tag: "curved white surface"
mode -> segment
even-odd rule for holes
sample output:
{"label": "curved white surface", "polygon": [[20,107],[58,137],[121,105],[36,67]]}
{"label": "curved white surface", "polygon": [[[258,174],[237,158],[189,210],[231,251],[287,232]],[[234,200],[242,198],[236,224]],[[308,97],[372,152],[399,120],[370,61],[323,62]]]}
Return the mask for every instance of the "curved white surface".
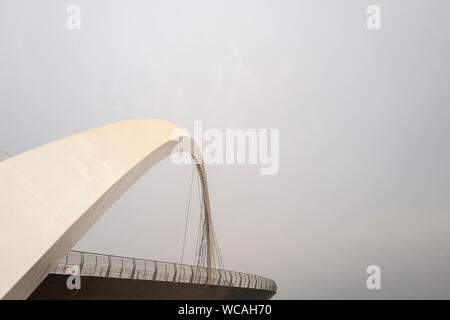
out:
{"label": "curved white surface", "polygon": [[[182,135],[178,139],[172,140],[174,131],[181,129],[176,125],[166,121],[154,119],[143,119],[120,122],[83,132],[48,144],[18,155],[0,163],[0,297],[7,299],[26,299],[46,276],[55,262],[69,250],[108,208],[142,175],[154,165],[169,155],[181,139],[192,139]],[[206,209],[209,213],[209,201],[205,176],[204,191]],[[203,164],[197,164],[200,173],[204,175]],[[200,159],[199,155],[194,155],[195,159]]]}

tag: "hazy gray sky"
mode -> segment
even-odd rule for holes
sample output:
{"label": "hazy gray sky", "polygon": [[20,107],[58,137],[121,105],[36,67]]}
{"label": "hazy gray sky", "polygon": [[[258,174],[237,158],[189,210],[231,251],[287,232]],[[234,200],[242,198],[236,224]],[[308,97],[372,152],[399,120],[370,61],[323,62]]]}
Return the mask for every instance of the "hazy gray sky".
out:
{"label": "hazy gray sky", "polygon": [[[418,1],[332,1],[258,1],[108,1],[104,0],[40,1],[0,0],[0,149],[16,154],[65,136],[112,122],[136,118],[158,118],[170,120],[192,131],[194,120],[202,120],[206,128],[280,128],[280,172],[274,176],[261,176],[257,165],[212,165],[207,167],[214,222],[226,268],[268,276],[277,281],[279,298],[450,298],[450,87],[450,1]],[[180,258],[191,171],[191,166],[176,166],[167,158],[143,177],[105,214],[75,247],[82,250],[178,262]],[[192,210],[188,236],[187,263],[192,263],[199,210],[197,201]],[[369,291],[366,287],[366,266],[379,264],[382,274],[382,289]],[[66,29],[67,8],[71,3],[81,7],[81,30]],[[381,7],[381,30],[368,30],[366,9],[371,3]]]}

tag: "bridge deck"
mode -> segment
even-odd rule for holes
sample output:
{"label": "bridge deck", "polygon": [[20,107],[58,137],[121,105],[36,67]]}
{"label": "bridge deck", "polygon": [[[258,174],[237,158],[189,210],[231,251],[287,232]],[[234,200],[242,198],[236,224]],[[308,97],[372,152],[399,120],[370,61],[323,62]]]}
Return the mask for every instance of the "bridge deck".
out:
{"label": "bridge deck", "polygon": [[[275,294],[277,289],[276,284],[273,280],[263,277],[246,273],[165,262],[74,251],[69,251],[64,257],[57,262],[52,271],[29,298],[34,299],[88,299],[92,298],[101,299],[269,299]],[[69,290],[66,285],[67,277],[78,269],[81,276],[81,290]]]}

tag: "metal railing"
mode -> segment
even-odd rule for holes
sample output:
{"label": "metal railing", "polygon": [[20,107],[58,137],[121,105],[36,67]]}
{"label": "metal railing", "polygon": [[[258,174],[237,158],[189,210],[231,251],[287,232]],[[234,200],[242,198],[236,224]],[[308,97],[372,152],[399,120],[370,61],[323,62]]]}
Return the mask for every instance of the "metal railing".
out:
{"label": "metal railing", "polygon": [[129,279],[163,281],[200,284],[215,285],[256,289],[276,292],[277,288],[275,281],[261,276],[245,273],[220,269],[214,269],[203,267],[174,263],[117,256],[76,251],[71,250],[64,257],[60,259],[52,269],[51,273],[56,274],[72,274],[73,266],[77,266],[81,276],[90,276]]}

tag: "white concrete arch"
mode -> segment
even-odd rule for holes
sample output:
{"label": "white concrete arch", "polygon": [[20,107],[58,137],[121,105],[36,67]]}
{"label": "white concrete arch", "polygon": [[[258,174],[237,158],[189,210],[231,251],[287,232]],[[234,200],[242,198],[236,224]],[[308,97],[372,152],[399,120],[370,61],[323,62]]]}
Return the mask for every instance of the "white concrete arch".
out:
{"label": "white concrete arch", "polygon": [[[157,163],[168,156],[180,146],[179,141],[192,141],[190,137],[176,125],[167,121],[156,119],[141,119],[115,123],[83,132],[55,141],[0,162],[0,297],[8,299],[26,299],[46,276],[55,262],[68,251],[109,207],[141,176]],[[196,162],[202,182],[204,205],[208,226],[211,226],[210,206],[205,172],[198,149],[194,147],[191,153]],[[212,232],[209,232],[208,263],[210,267],[215,267],[214,262],[215,257]]]}

